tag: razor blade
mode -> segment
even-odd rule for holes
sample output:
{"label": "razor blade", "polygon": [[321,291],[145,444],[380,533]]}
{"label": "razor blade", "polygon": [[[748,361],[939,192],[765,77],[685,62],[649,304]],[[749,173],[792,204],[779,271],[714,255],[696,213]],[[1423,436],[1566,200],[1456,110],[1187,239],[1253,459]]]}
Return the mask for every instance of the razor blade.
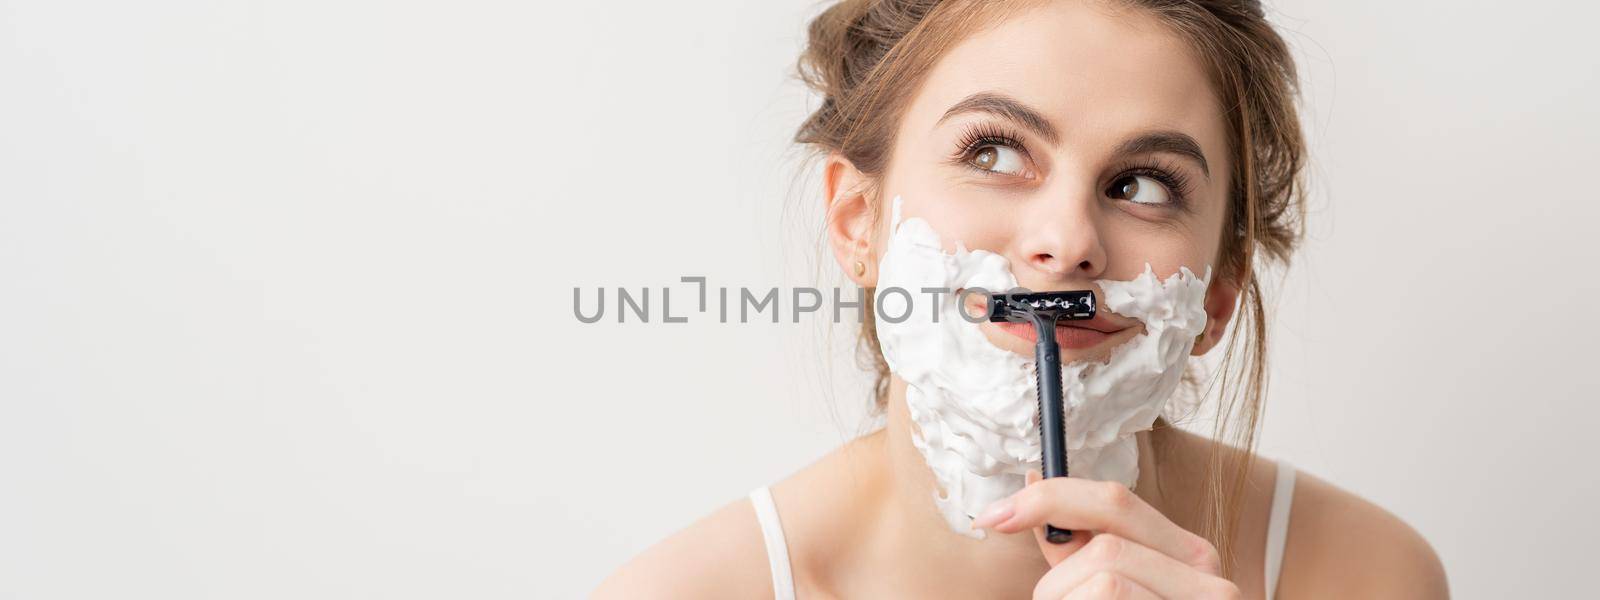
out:
{"label": "razor blade", "polygon": [[1074,320],[1090,319],[1095,316],[1096,306],[1096,299],[1093,291],[1061,291],[1059,292],[1013,293],[992,294],[989,299],[988,308],[988,320],[992,322],[1031,322],[1031,315],[1037,314],[1061,319]]}

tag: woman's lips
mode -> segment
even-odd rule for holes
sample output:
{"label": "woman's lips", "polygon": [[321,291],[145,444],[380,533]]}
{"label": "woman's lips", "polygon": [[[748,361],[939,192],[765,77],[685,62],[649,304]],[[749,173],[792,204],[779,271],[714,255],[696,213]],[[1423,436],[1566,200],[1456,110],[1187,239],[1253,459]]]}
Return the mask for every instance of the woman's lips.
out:
{"label": "woman's lips", "polygon": [[[1098,315],[1092,320],[1081,323],[1095,325],[1095,329],[1070,325],[1071,321],[1063,319],[1057,322],[1056,335],[1057,344],[1064,350],[1082,350],[1100,347],[1129,328],[1139,328],[1138,322],[1128,326],[1118,327],[1102,315]],[[985,322],[979,326],[986,330],[986,337],[997,346],[1031,357],[1038,336],[1033,323]],[[969,296],[964,310],[968,319],[983,319],[988,313],[987,300],[974,293]],[[1010,343],[1002,337],[1008,337],[1027,342],[1023,344]],[[996,333],[987,331],[991,327],[1007,334],[1001,337]],[[1063,360],[1074,360],[1074,357],[1062,356]],[[1075,358],[1085,358],[1081,354]]]}
{"label": "woman's lips", "polygon": [[[1074,349],[1086,349],[1094,347],[1102,343],[1121,331],[1105,332],[1067,325],[1063,322],[1058,322],[1055,331],[1055,339],[1060,347]],[[1035,326],[1030,323],[998,322],[994,325],[1004,332],[1023,339],[1032,344],[1037,341],[1037,332]]]}

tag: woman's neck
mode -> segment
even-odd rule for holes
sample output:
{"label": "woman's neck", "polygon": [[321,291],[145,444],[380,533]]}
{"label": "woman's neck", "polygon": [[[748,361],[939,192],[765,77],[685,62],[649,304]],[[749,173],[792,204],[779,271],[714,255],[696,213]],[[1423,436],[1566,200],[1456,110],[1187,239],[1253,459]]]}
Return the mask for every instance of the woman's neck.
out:
{"label": "woman's neck", "polygon": [[[1048,568],[1032,534],[1003,535],[990,532],[982,541],[952,531],[932,500],[936,490],[934,475],[911,440],[912,425],[905,402],[905,383],[898,378],[892,380],[886,404],[887,427],[870,436],[858,458],[874,463],[869,468],[881,485],[872,486],[865,501],[878,516],[872,532],[864,532],[856,541],[882,556],[894,556],[899,564],[918,564],[917,573],[938,596],[956,597],[971,588],[972,596],[995,597],[1028,597],[1034,583]],[[1160,473],[1147,431],[1138,434],[1140,473],[1135,492],[1170,518],[1167,498],[1189,496],[1179,489],[1187,478],[1172,477],[1169,469]],[[1159,474],[1164,485],[1155,484]]]}

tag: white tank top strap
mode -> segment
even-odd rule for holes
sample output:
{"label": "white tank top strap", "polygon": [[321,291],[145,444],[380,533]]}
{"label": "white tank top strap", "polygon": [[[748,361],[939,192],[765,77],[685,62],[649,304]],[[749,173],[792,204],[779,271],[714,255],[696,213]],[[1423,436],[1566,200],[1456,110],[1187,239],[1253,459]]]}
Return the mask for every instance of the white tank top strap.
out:
{"label": "white tank top strap", "polygon": [[1296,470],[1287,460],[1279,460],[1268,524],[1265,551],[1265,599],[1270,600],[1274,598],[1282,563],[1282,556],[1285,546],[1292,503]]}
{"label": "white tank top strap", "polygon": [[775,504],[768,487],[764,486],[754,490],[749,494],[764,540],[772,578],[775,600],[794,600],[795,595],[790,563],[782,527]]}

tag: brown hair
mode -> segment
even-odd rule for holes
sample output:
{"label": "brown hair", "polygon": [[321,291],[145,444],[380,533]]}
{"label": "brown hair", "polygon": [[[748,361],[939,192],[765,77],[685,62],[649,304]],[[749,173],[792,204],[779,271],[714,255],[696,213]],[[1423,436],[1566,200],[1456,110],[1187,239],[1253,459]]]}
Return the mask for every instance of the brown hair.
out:
{"label": "brown hair", "polygon": [[[1191,44],[1208,71],[1224,114],[1232,162],[1229,201],[1217,263],[1220,278],[1238,283],[1244,308],[1233,321],[1220,367],[1219,394],[1213,438],[1243,450],[1231,452],[1215,443],[1206,463],[1203,521],[1197,533],[1212,541],[1222,555],[1225,572],[1232,571],[1232,534],[1237,523],[1265,391],[1266,318],[1258,271],[1270,265],[1257,257],[1285,266],[1303,234],[1304,185],[1301,179],[1304,145],[1295,104],[1298,88],[1296,69],[1287,45],[1266,20],[1259,0],[1120,0],[1121,4],[1147,11]],[[793,139],[816,149],[818,157],[834,152],[847,159],[874,187],[887,169],[901,116],[922,79],[944,53],[968,35],[1038,1],[1000,2],[985,0],[841,0],[810,22],[808,44],[797,65],[801,79],[822,96],[822,104],[804,121]],[[869,292],[860,337],[862,356],[875,372],[874,407],[883,411],[890,374],[879,350]],[[1159,457],[1169,423],[1159,418],[1151,436]],[[1185,377],[1190,393],[1200,394],[1197,369],[1189,369]],[[876,203],[878,189],[870,186],[865,192]]]}

